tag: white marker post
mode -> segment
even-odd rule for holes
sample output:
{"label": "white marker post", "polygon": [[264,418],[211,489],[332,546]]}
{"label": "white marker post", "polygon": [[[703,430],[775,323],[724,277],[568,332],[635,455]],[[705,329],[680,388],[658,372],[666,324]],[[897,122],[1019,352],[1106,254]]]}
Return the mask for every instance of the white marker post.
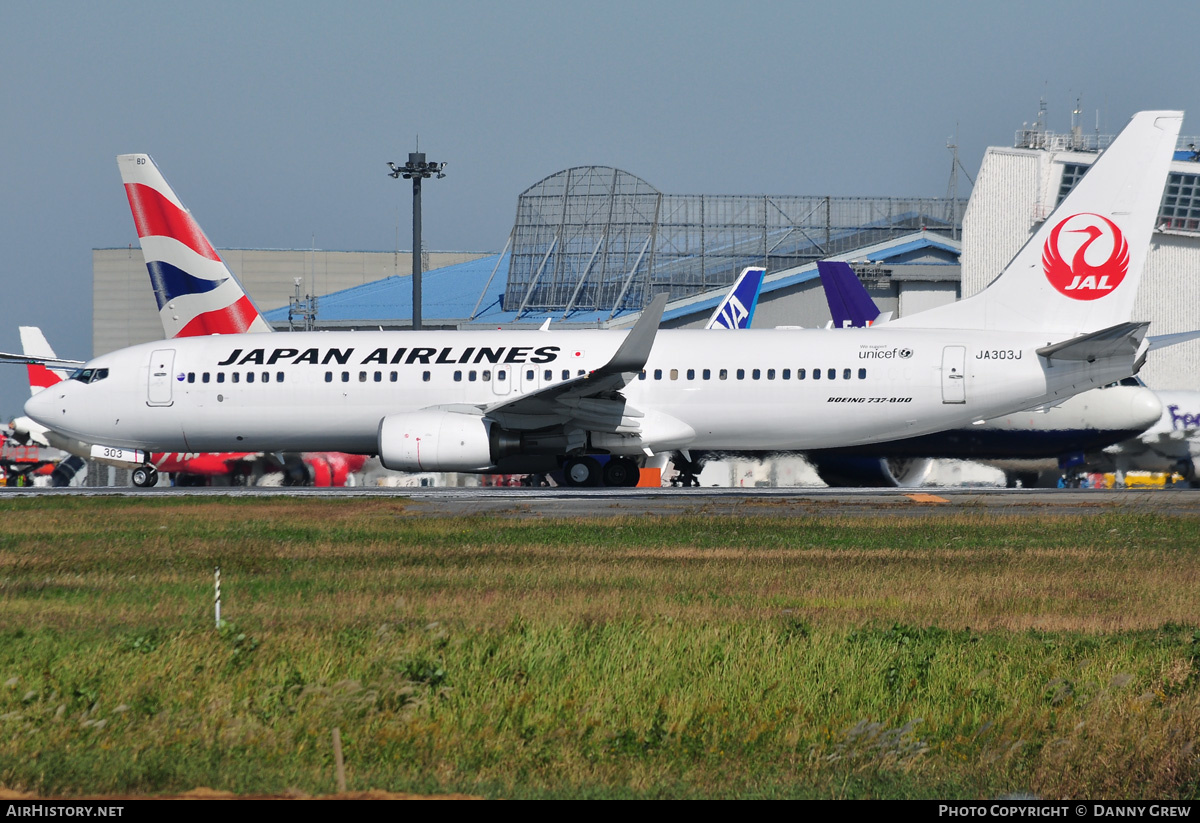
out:
{"label": "white marker post", "polygon": [[221,600],[220,577],[220,568],[218,565],[215,569],[215,627],[219,630],[221,626]]}

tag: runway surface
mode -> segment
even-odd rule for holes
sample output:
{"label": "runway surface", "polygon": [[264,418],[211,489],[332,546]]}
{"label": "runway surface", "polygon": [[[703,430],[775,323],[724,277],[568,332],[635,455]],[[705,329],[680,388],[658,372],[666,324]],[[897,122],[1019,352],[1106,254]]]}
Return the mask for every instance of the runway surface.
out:
{"label": "runway surface", "polygon": [[489,514],[508,517],[549,517],[641,515],[716,515],[794,517],[832,514],[914,516],[938,513],[1004,514],[1047,517],[1107,512],[1200,516],[1200,491],[1180,489],[1124,490],[919,489],[734,488],[592,489],[492,487],[450,488],[400,488],[356,487],[342,488],[272,487],[158,488],[146,489],[109,487],[105,488],[0,488],[0,499],[94,496],[196,498],[231,496],[367,499],[406,499],[433,515]]}

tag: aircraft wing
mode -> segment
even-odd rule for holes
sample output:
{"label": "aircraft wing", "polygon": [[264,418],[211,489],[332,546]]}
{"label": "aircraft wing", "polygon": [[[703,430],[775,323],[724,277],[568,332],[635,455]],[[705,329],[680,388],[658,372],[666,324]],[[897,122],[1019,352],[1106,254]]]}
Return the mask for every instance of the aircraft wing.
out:
{"label": "aircraft wing", "polygon": [[637,431],[642,412],[628,407],[620,390],[639,374],[647,362],[667,300],[667,293],[655,296],[608,363],[588,374],[526,394],[483,407],[482,413],[507,428],[526,431],[550,426],[574,423],[580,427],[592,430],[620,432]]}
{"label": "aircraft wing", "polygon": [[75,369],[84,365],[84,361],[72,360],[50,357],[43,357],[0,352],[0,363],[7,363],[28,365],[30,364],[43,365],[49,368]]}

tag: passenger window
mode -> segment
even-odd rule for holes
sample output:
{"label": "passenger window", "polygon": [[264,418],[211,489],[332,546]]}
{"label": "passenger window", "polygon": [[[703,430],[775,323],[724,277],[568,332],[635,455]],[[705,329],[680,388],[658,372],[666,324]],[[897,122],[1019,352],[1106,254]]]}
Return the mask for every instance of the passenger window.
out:
{"label": "passenger window", "polygon": [[506,370],[498,370],[495,378],[499,381],[505,381],[507,378]]}
{"label": "passenger window", "polygon": [[350,381],[350,376],[349,372],[345,371],[341,373],[341,380],[345,383]]}
{"label": "passenger window", "polygon": [[262,382],[267,383],[265,382],[269,382],[269,372],[263,372],[261,378]]}
{"label": "passenger window", "polygon": [[752,379],[756,380],[760,379],[761,375],[761,370],[756,368],[752,370]]}
{"label": "passenger window", "polygon": [[549,369],[545,369],[543,379],[548,382],[553,379],[553,372]]}
{"label": "passenger window", "polygon": [[423,372],[423,382],[429,382],[431,378],[431,372],[427,370]]}
{"label": "passenger window", "polygon": [[710,369],[702,369],[702,380],[709,380],[711,376],[711,372]]}
{"label": "passenger window", "polygon": [[235,372],[231,374],[231,381],[234,383],[238,383],[240,379],[240,373]]}
{"label": "passenger window", "polygon": [[695,369],[687,369],[687,379],[690,381],[695,379]]}
{"label": "passenger window", "polygon": [[397,371],[391,371],[389,375],[389,381],[393,383],[397,382],[398,376]]}
{"label": "passenger window", "polygon": [[843,379],[851,379],[852,370],[848,368],[843,370]]}
{"label": "passenger window", "polygon": [[581,369],[577,371],[577,376],[584,376],[585,374],[585,370]]}
{"label": "passenger window", "polygon": [[791,369],[783,369],[781,373],[781,379],[786,380],[790,379],[791,375]]}
{"label": "passenger window", "polygon": [[654,380],[661,380],[663,373],[661,369],[655,369],[654,372]]}
{"label": "passenger window", "polygon": [[646,380],[647,376],[647,374],[645,370],[644,369],[639,372],[638,379],[641,380]]}
{"label": "passenger window", "polygon": [[865,379],[866,375],[866,369],[861,367],[858,371],[858,379]]}
{"label": "passenger window", "polygon": [[806,371],[803,367],[797,370],[796,375],[796,380],[804,380],[806,377]]}
{"label": "passenger window", "polygon": [[[187,382],[190,384],[195,382],[195,373],[188,372],[187,377]],[[98,376],[96,379],[100,379]]]}
{"label": "passenger window", "polygon": [[202,374],[201,382],[206,384],[210,382],[210,373],[206,372]]}
{"label": "passenger window", "polygon": [[562,371],[562,380],[567,380],[570,378],[570,374],[569,370],[565,369],[563,370]]}
{"label": "passenger window", "polygon": [[679,374],[678,369],[670,369],[670,379],[674,381],[678,379]]}
{"label": "passenger window", "polygon": [[[246,376],[246,383],[253,383],[255,380],[255,374],[252,372],[248,372]],[[236,381],[236,373],[235,375],[235,383]]]}
{"label": "passenger window", "polygon": [[775,380],[775,369],[767,369],[767,380]]}
{"label": "passenger window", "polygon": [[718,374],[719,380],[727,380],[728,376],[728,369],[720,369]]}
{"label": "passenger window", "polygon": [[367,382],[368,377],[366,371],[360,371],[359,378],[359,382]]}
{"label": "passenger window", "polygon": [[830,367],[827,372],[827,377],[831,380],[836,379],[836,369]]}
{"label": "passenger window", "polygon": [[818,368],[813,370],[812,375],[813,380],[819,380],[821,377],[821,370]]}
{"label": "passenger window", "polygon": [[534,380],[535,376],[535,371],[531,369],[527,369],[525,375],[525,380],[530,381]]}
{"label": "passenger window", "polygon": [[325,382],[329,383],[333,381],[333,374],[330,370],[325,373]]}
{"label": "passenger window", "polygon": [[455,382],[461,382],[462,380],[463,372],[460,370],[456,370],[454,373],[453,378]]}
{"label": "passenger window", "polygon": [[483,381],[490,381],[491,377],[491,373],[490,370],[485,370],[481,373],[481,377]]}
{"label": "passenger window", "polygon": [[376,371],[374,374],[374,382],[382,382],[382,372]]}
{"label": "passenger window", "polygon": [[276,373],[276,382],[283,382],[285,373],[281,371]]}
{"label": "passenger window", "polygon": [[736,374],[736,378],[739,380],[743,380],[745,377],[745,369],[737,369]]}
{"label": "passenger window", "polygon": [[217,373],[216,378],[216,383],[220,384],[225,382],[225,373]]}

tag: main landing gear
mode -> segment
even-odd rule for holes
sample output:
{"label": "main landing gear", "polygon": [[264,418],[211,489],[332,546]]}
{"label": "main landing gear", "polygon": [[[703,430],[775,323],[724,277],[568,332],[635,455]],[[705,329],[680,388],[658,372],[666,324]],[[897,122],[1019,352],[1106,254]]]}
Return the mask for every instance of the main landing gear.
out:
{"label": "main landing gear", "polygon": [[159,474],[157,469],[150,465],[141,465],[132,470],[131,475],[131,479],[134,485],[141,488],[151,487],[157,485]]}
{"label": "main landing gear", "polygon": [[624,457],[612,457],[603,466],[593,457],[583,456],[581,457],[568,457],[563,466],[563,477],[567,486],[576,487],[593,487],[598,486],[621,487],[636,487],[640,476],[639,467],[634,460]]}

